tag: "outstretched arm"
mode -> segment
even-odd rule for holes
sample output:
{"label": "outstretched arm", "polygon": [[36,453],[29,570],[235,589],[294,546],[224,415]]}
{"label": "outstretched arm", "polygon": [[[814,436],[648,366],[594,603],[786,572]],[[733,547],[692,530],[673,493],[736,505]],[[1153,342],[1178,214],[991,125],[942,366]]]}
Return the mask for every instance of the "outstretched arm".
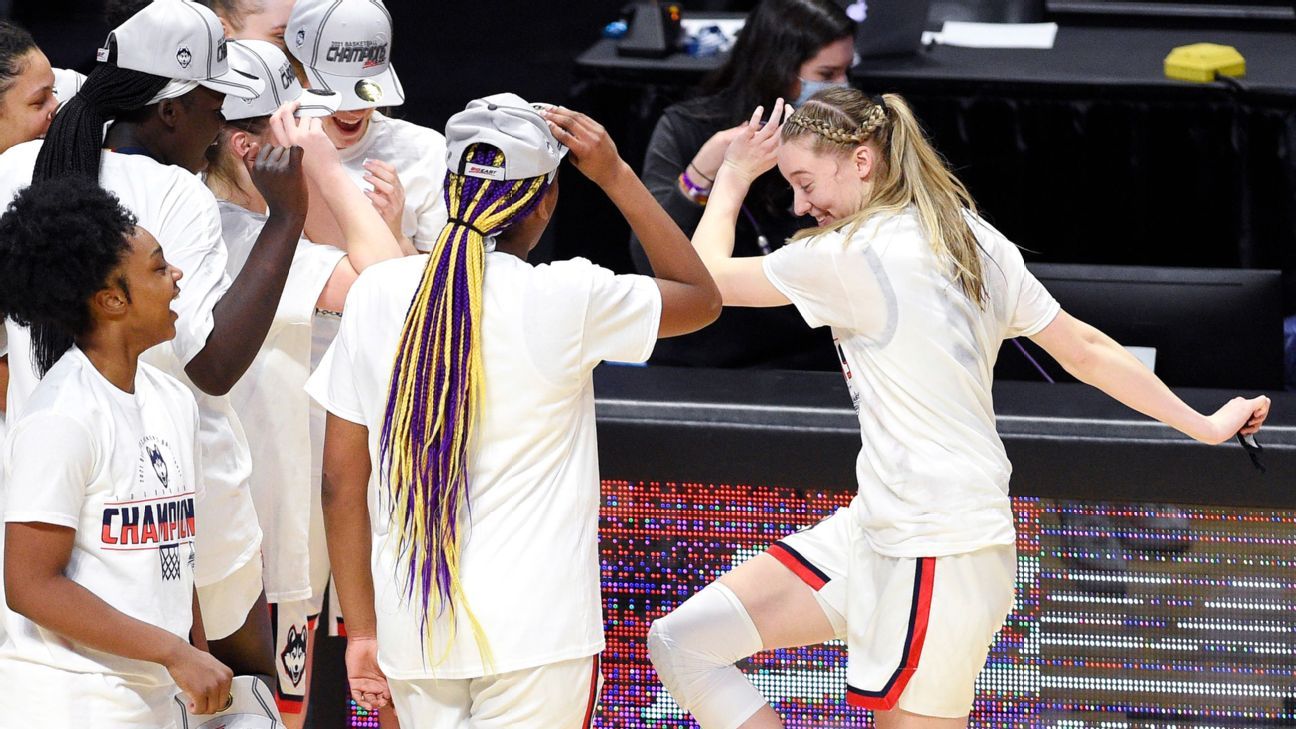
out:
{"label": "outstretched arm", "polygon": [[570,149],[576,167],[604,191],[623,215],[642,244],[651,264],[662,298],[662,311],[658,337],[676,336],[699,330],[719,318],[721,299],[715,284],[680,228],[661,207],[628,165],[619,157],[614,144],[602,126],[583,114],[559,107],[544,111],[555,138]]}
{"label": "outstretched arm", "polygon": [[1199,413],[1181,400],[1150,370],[1111,338],[1096,328],[1071,316],[1063,310],[1048,326],[1030,338],[1076,378],[1101,390],[1126,406],[1168,425],[1199,441],[1210,444],[1219,444],[1232,438],[1237,434],[1250,435],[1259,431],[1268,414],[1270,402],[1264,395],[1249,399],[1236,397],[1210,416]]}

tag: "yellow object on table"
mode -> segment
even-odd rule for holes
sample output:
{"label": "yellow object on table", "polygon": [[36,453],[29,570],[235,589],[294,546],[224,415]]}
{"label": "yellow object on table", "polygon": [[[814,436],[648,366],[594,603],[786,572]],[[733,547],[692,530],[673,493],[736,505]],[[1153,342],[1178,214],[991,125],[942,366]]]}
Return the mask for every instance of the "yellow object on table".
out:
{"label": "yellow object on table", "polygon": [[1198,43],[1174,48],[1164,60],[1164,71],[1167,78],[1204,83],[1215,81],[1217,75],[1221,75],[1233,77],[1245,75],[1246,65],[1244,58],[1234,47],[1210,43]]}

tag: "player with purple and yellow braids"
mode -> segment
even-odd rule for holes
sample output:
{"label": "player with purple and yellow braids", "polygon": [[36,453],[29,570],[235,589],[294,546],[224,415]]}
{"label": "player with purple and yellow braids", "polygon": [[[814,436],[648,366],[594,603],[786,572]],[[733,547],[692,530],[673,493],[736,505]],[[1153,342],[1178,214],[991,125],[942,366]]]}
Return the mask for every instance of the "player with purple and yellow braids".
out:
{"label": "player with purple and yellow braids", "polygon": [[[468,450],[480,404],[482,365],[480,331],[487,237],[496,237],[517,220],[525,218],[541,200],[551,181],[545,176],[499,181],[465,175],[449,174],[445,194],[452,220],[439,235],[406,317],[390,382],[380,444],[381,468],[391,495],[391,518],[399,529],[399,551],[409,561],[405,576],[409,597],[420,602],[425,631],[429,615],[463,608],[482,653],[489,660],[489,648],[463,592],[459,572],[463,533],[459,528],[460,510],[469,508]],[[503,152],[483,143],[467,148],[467,165],[503,168]]]}
{"label": "player with purple and yellow braids", "polygon": [[[575,111],[529,104],[509,93],[474,101],[447,122],[446,223],[429,254],[383,262],[368,269],[351,290],[338,335],[307,388],[329,412],[325,439],[323,500],[330,558],[348,632],[347,667],[353,698],[366,708],[393,702],[405,729],[451,728],[490,720],[490,725],[564,729],[588,726],[601,683],[599,657],[603,644],[597,533],[599,493],[592,371],[603,360],[644,362],[658,338],[691,332],[712,322],[719,313],[718,291],[685,237],[619,156],[603,128]],[[534,266],[526,261],[555,211],[558,193],[557,169],[569,149],[575,166],[608,194],[643,241],[658,277],[619,276],[581,259]]]}

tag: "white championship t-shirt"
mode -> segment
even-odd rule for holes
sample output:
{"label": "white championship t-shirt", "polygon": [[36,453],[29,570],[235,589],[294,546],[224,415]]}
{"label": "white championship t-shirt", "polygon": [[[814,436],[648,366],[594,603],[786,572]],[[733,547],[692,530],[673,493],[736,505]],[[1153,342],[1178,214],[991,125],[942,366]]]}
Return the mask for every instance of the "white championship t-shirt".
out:
{"label": "white championship t-shirt", "polygon": [[[649,357],[657,337],[662,301],[654,280],[640,276],[617,276],[582,259],[535,266],[500,251],[487,254],[481,330],[484,373],[482,410],[469,465],[471,516],[460,567],[467,598],[494,652],[494,666],[483,666],[465,613],[458,611],[457,635],[445,661],[433,667],[423,650],[416,608],[402,599],[404,565],[397,562],[386,488],[379,480],[378,452],[391,371],[407,310],[422,276],[427,256],[416,256],[380,263],[366,270],[349,293],[339,335],[308,384],[308,391],[332,414],[367,427],[372,471],[369,492],[380,665],[390,678],[463,678],[511,671],[594,654],[604,649],[598,542],[599,486],[592,369],[603,360],[642,362]],[[437,658],[446,647],[448,618],[436,618],[428,653]]]}
{"label": "white championship t-shirt", "polygon": [[[262,541],[248,481],[252,467],[249,448],[240,423],[227,396],[212,396],[201,392],[184,373],[184,366],[204,348],[214,325],[213,309],[231,285],[226,272],[226,255],[215,198],[196,176],[176,166],[164,165],[142,155],[126,155],[104,151],[99,184],[117,196],[123,206],[137,216],[139,225],[159,240],[168,261],[183,271],[179,297],[171,306],[178,314],[176,338],[147,351],[141,358],[188,386],[198,402],[201,423],[200,444],[204,466],[204,497],[198,504],[201,520],[222,526],[204,531],[199,543],[198,585],[205,586],[221,580],[257,556]],[[27,330],[7,320],[10,354],[7,422],[11,427],[23,417],[26,400],[38,383],[30,356],[30,338]],[[41,140],[15,146],[0,155],[0,207],[30,182]]]}
{"label": "white championship t-shirt", "polygon": [[368,190],[372,186],[362,178],[367,172],[362,165],[366,159],[383,160],[396,169],[405,192],[405,206],[402,218],[402,233],[413,241],[418,249],[426,252],[431,249],[448,218],[443,195],[446,171],[446,141],[440,133],[404,120],[394,119],[374,111],[364,136],[355,145],[339,152],[343,167],[359,187]]}
{"label": "white championship t-shirt", "polygon": [[[4,449],[7,477],[6,522],[37,522],[75,529],[75,541],[65,575],[123,613],[187,640],[192,618],[196,491],[199,487],[196,441],[199,414],[193,397],[184,385],[143,362],[138,366],[133,393],[122,391],[107,380],[75,346],[54,365],[26,402],[26,416],[12,428]],[[174,683],[162,665],[113,655],[71,642],[12,611],[5,611],[6,632],[0,647],[0,707],[23,726],[69,726],[67,716],[93,718],[92,727],[167,726],[175,715]]]}
{"label": "white championship t-shirt", "polygon": [[1020,251],[985,222],[968,216],[984,252],[982,263],[989,301],[982,310],[952,281],[949,266],[937,259],[913,210],[868,221],[848,240],[842,232],[828,233],[789,244],[763,260],[767,278],[793,302],[810,327],[830,326],[861,427],[862,447],[856,463],[859,492],[852,505],[874,549],[883,555],[910,558],[967,553],[986,546],[1014,543],[1013,518],[1007,493],[1011,467],[996,429],[991,390],[993,366],[1003,339],[1036,334],[1060,312],[1058,304],[1025,267]]}
{"label": "white championship t-shirt", "polygon": [[[244,426],[252,454],[252,493],[263,534],[262,550],[266,595],[269,602],[304,600],[311,596],[308,541],[311,517],[311,468],[310,411],[314,404],[303,389],[311,370],[312,330],[316,300],[346,252],[331,246],[317,245],[304,238],[299,240],[273,323],[255,360],[229,394]],[[224,200],[219,202],[223,236],[228,252],[227,271],[234,278],[241,271],[268,217]]]}

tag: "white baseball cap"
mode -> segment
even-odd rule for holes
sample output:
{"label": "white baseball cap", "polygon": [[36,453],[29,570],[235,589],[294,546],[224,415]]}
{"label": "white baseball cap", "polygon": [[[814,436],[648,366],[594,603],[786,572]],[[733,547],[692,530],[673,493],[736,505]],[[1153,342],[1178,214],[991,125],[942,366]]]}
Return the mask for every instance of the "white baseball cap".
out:
{"label": "white baseball cap", "polygon": [[[495,180],[518,180],[546,175],[551,182],[568,149],[555,139],[540,111],[550,105],[527,102],[514,93],[500,93],[471,101],[464,110],[450,117],[444,131],[447,147],[447,164],[450,171],[463,175]],[[477,143],[483,143],[499,148],[504,154],[503,167],[495,167],[469,163],[465,158],[468,147]]]}
{"label": "white baseball cap", "polygon": [[337,92],[341,97],[340,110],[347,111],[402,104],[406,97],[390,61],[392,30],[391,17],[381,0],[296,0],[285,33],[285,42],[290,52],[303,64],[311,87]]}
{"label": "white baseball cap", "polygon": [[272,114],[284,103],[296,100],[301,102],[296,115],[300,117],[324,117],[336,112],[340,99],[339,94],[327,91],[302,88],[286,55],[277,45],[262,40],[229,40],[228,45],[230,67],[264,81],[265,90],[254,98],[226,97],[222,110],[223,116],[229,121],[268,116]]}
{"label": "white baseball cap", "polygon": [[101,62],[112,61],[119,67],[171,79],[170,83],[150,103],[179,96],[200,85],[225,94],[242,98],[257,97],[264,89],[264,82],[230,68],[227,59],[227,44],[220,21],[210,9],[190,0],[155,0],[112,31],[96,57]]}

